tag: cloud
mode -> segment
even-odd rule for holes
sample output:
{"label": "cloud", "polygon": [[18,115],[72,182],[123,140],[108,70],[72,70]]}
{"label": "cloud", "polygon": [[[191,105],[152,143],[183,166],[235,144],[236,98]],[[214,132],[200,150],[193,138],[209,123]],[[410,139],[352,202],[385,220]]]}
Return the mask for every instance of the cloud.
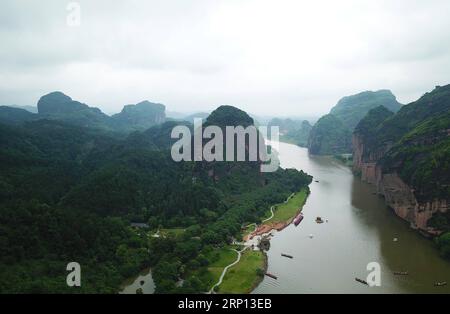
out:
{"label": "cloud", "polygon": [[392,90],[402,102],[410,102],[436,85],[446,85],[450,68],[450,19],[446,16],[450,9],[450,2],[445,0],[425,1],[418,0],[372,1],[366,0],[316,1],[220,0],[114,1],[81,1],[81,26],[69,27],[66,23],[68,1],[54,0],[42,1],[3,0],[0,15],[0,104],[35,104],[42,94],[60,89],[72,97],[110,112],[118,111],[125,104],[147,99],[164,103],[172,110],[186,111],[209,110],[220,104],[232,104],[254,113],[282,115],[323,114],[343,96],[365,90],[387,88]]}

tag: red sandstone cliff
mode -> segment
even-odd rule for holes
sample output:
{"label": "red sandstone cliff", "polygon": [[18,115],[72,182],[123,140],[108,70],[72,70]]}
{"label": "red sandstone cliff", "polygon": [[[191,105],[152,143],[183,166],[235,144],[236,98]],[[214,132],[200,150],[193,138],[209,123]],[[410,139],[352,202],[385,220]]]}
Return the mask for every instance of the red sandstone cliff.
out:
{"label": "red sandstone cliff", "polygon": [[419,202],[416,197],[414,189],[405,183],[396,172],[386,172],[378,162],[390,148],[386,146],[373,153],[365,151],[366,147],[363,138],[358,133],[354,133],[352,138],[353,148],[353,169],[356,174],[360,174],[362,180],[375,185],[379,194],[383,195],[388,206],[392,208],[398,216],[410,223],[412,227],[433,235],[439,234],[439,231],[427,226],[427,222],[435,212],[446,212],[449,207],[448,200],[444,199],[436,199],[431,201]]}

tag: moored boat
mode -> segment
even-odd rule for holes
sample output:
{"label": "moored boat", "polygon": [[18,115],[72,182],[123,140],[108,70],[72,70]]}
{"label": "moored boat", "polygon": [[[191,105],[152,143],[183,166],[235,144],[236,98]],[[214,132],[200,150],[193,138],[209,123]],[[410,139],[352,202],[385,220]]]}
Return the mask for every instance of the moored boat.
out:
{"label": "moored boat", "polygon": [[298,226],[303,219],[304,218],[302,213],[298,214],[294,219],[294,222],[295,226]]}

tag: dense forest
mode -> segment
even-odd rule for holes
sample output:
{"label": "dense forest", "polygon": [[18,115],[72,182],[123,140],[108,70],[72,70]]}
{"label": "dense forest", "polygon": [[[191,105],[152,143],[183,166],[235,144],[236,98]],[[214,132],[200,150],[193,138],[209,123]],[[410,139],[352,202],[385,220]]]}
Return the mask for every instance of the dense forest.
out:
{"label": "dense forest", "polygon": [[[51,105],[36,115],[28,115],[16,108],[14,112],[3,107],[0,115],[0,293],[117,293],[124,279],[137,274],[142,269],[151,266],[157,293],[187,292],[203,292],[209,289],[201,277],[209,262],[205,257],[215,248],[228,244],[240,235],[242,224],[249,222],[258,222],[272,204],[278,203],[311,182],[311,177],[301,171],[280,169],[273,173],[260,173],[258,165],[250,162],[219,162],[206,165],[201,162],[174,162],[170,155],[171,140],[170,133],[176,122],[162,122],[160,111],[154,112],[156,126],[132,132],[142,122],[129,117],[130,108],[123,111],[132,125],[110,124],[113,118],[105,117],[97,110],[56,94],[50,97]],[[219,107],[208,119],[207,123],[223,123],[235,125],[250,125],[254,122],[246,113],[231,106]],[[66,265],[73,261],[80,263],[82,270],[82,287],[69,288],[66,284]],[[164,228],[183,228],[183,234],[149,238],[149,232]],[[147,230],[130,227],[133,222],[148,224]],[[187,126],[192,127],[189,122],[182,122]]]}
{"label": "dense forest", "polygon": [[390,90],[380,90],[375,92],[369,91],[364,92],[342,98],[331,110],[329,114],[325,115],[315,124],[310,133],[308,141],[308,147],[311,154],[318,155],[335,155],[351,153],[352,147],[352,132],[358,124],[370,110],[379,106],[383,106],[390,111],[396,112],[402,107]]}
{"label": "dense forest", "polygon": [[351,149],[351,131],[344,125],[340,119],[331,114],[327,114],[319,119],[311,130],[308,141],[308,148],[310,153],[316,155],[330,155],[348,153]]}

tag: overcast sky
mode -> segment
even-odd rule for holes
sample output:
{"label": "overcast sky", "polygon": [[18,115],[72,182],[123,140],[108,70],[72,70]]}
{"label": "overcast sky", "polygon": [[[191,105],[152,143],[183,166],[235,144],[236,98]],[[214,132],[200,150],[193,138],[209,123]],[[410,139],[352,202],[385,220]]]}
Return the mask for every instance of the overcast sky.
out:
{"label": "overcast sky", "polygon": [[282,116],[320,115],[327,112],[341,97],[366,90],[391,89],[401,103],[409,103],[436,86],[450,83],[450,0],[372,0],[291,1],[239,0],[174,0],[144,1],[80,0],[81,24],[74,27],[67,24],[69,0],[48,1],[2,0],[0,6],[0,104],[35,105],[40,96],[58,89],[75,99],[100,108],[107,113],[120,111],[123,105],[146,100],[164,103],[169,111],[209,111],[222,104],[232,104],[252,113]]}

